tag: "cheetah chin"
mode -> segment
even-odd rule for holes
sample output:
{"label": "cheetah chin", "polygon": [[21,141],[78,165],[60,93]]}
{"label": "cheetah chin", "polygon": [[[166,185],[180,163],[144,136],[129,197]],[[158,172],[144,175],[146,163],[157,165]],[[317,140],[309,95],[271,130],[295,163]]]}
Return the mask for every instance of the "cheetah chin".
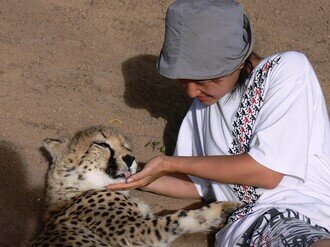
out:
{"label": "cheetah chin", "polygon": [[175,213],[164,216],[155,216],[145,203],[129,196],[127,191],[116,192],[106,191],[105,186],[112,183],[125,181],[127,177],[137,172],[138,166],[133,155],[129,144],[125,137],[113,129],[108,127],[96,126],[76,133],[72,138],[46,139],[44,146],[53,159],[47,175],[46,200],[46,205],[43,228],[31,241],[29,246],[145,246],[160,247],[169,246],[172,241],[183,234],[206,231],[223,226],[228,216],[241,205],[237,203],[227,202],[213,203],[199,209],[190,211],[180,210]]}

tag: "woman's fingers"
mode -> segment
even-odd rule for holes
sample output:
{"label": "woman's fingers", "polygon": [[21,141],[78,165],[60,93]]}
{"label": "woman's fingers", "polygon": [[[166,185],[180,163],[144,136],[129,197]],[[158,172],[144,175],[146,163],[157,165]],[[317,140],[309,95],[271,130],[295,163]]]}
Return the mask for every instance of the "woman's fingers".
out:
{"label": "woman's fingers", "polygon": [[134,174],[126,179],[126,183],[128,183],[128,184],[133,182],[138,181],[142,179],[146,176],[145,171],[146,170],[143,170],[139,172],[135,174]]}
{"label": "woman's fingers", "polygon": [[122,190],[139,188],[144,187],[148,185],[156,180],[163,175],[164,175],[164,172],[161,165],[162,158],[160,157],[156,157],[147,163],[143,170],[127,178],[126,183],[118,183],[109,185],[106,187],[110,190]]}
{"label": "woman's fingers", "polygon": [[138,182],[126,183],[119,183],[111,184],[106,187],[109,190],[126,190],[139,188],[144,186],[143,183],[144,185],[143,181],[136,181]]}
{"label": "woman's fingers", "polygon": [[142,171],[133,175],[128,178],[127,177],[126,183],[118,183],[112,184],[107,186],[107,189],[112,190],[119,190],[134,189],[148,185],[147,184],[146,179],[147,175],[146,175],[144,170],[142,170]]}

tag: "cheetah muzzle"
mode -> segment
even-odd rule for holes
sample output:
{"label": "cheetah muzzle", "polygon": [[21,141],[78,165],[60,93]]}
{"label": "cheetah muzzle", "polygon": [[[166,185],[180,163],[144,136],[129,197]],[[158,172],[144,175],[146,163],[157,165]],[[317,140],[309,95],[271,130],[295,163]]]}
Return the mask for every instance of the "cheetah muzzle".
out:
{"label": "cheetah muzzle", "polygon": [[111,128],[98,126],[77,132],[72,138],[46,139],[44,146],[51,156],[52,160],[47,176],[45,221],[43,228],[32,240],[30,246],[150,246],[154,247],[161,246],[169,246],[172,241],[183,234],[206,231],[223,226],[228,216],[239,207],[239,203],[225,202],[213,203],[199,209],[186,211],[180,210],[175,213],[164,216],[155,216],[145,203],[129,196],[127,191],[117,192],[106,191],[105,186],[112,183],[123,181],[129,176],[137,172],[138,166],[132,153],[128,142],[122,135]]}

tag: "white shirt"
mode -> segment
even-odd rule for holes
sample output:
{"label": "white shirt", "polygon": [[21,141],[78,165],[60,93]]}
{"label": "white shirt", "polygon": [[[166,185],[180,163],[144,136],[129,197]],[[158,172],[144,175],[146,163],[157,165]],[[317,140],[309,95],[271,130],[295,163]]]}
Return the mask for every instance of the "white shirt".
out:
{"label": "white shirt", "polygon": [[[259,188],[258,192],[260,196],[252,213],[228,225],[218,233],[216,246],[233,246],[244,232],[257,217],[272,207],[288,208],[296,211],[310,218],[312,223],[322,226],[330,230],[330,130],[329,119],[324,98],[318,80],[312,67],[307,58],[301,53],[290,51],[263,59],[254,70],[250,80],[254,78],[256,72],[268,62],[276,57],[280,57],[279,62],[270,70],[264,81],[265,88],[264,101],[252,129],[252,134],[248,154],[259,163],[270,169],[284,174],[282,181],[275,189],[270,190]],[[232,146],[233,137],[232,133],[235,116],[240,104],[242,95],[237,93],[230,97],[226,95],[216,103],[207,107],[196,99],[190,108],[182,123],[178,137],[175,155],[180,156],[198,156],[227,155],[229,150]],[[239,201],[231,186],[191,176],[201,196],[208,200],[227,201]]]}

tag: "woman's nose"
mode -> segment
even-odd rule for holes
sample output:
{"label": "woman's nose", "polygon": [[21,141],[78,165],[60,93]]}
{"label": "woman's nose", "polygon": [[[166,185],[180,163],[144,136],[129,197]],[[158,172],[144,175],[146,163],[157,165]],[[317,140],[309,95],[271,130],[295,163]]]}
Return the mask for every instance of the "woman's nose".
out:
{"label": "woman's nose", "polygon": [[194,98],[198,96],[201,92],[199,89],[198,84],[193,82],[186,84],[186,93],[190,98]]}

